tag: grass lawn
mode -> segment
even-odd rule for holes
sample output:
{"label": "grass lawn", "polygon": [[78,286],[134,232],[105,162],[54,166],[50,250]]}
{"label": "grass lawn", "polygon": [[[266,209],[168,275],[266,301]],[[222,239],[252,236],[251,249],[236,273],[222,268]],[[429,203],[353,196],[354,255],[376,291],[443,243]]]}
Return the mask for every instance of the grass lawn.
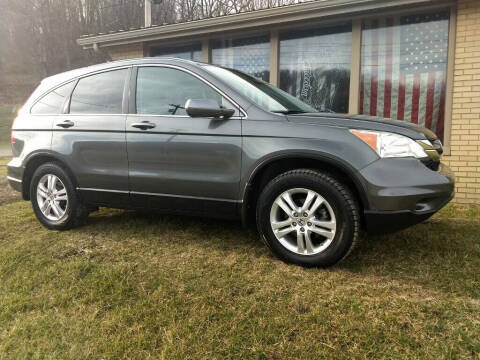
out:
{"label": "grass lawn", "polygon": [[287,265],[275,259],[254,234],[247,233],[236,223],[222,221],[155,215],[148,216],[126,211],[102,209],[91,215],[87,226],[67,232],[48,231],[37,222],[29,204],[2,189],[0,212],[0,359],[272,359],[375,358],[480,359],[480,207],[450,205],[427,222],[393,235],[365,237],[355,253],[341,264],[328,270],[308,269]]}

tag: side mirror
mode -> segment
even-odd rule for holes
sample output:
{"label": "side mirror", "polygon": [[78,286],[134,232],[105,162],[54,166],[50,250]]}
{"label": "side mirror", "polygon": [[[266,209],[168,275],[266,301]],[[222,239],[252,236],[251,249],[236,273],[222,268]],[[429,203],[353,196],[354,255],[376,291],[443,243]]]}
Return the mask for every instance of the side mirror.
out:
{"label": "side mirror", "polygon": [[198,117],[229,118],[235,113],[235,109],[228,109],[220,106],[215,100],[211,99],[188,99],[185,105],[185,109],[188,115],[192,117]]}

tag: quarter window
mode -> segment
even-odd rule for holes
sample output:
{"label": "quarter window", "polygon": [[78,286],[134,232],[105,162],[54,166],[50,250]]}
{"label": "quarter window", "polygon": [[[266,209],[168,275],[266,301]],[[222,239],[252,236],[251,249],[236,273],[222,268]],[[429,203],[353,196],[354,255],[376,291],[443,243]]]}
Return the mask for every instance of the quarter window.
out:
{"label": "quarter window", "polygon": [[73,88],[75,82],[73,81],[69,83],[59,87],[49,93],[41,98],[31,109],[31,113],[37,115],[54,114],[58,114],[62,113],[64,103],[66,99],[70,94]]}
{"label": "quarter window", "polygon": [[71,100],[70,109],[71,114],[85,113],[96,114],[117,114],[122,113],[122,104],[125,81],[129,69],[121,69],[102,73],[83,78],[79,81],[73,92]]}
{"label": "quarter window", "polygon": [[199,79],[183,71],[165,67],[142,67],[138,68],[136,95],[136,112],[139,114],[164,115],[187,115],[184,106],[188,99],[211,99],[228,108],[235,109],[233,105],[220,94],[214,90],[208,85]]}

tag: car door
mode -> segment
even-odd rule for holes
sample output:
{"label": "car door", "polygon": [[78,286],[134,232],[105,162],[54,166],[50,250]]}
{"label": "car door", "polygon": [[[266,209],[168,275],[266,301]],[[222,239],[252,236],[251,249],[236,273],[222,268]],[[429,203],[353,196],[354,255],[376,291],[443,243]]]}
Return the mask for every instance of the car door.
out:
{"label": "car door", "polygon": [[125,133],[125,127],[127,103],[124,102],[131,68],[120,68],[83,77],[79,79],[71,95],[69,103],[63,115],[57,117],[53,125],[52,150],[57,153],[73,172],[77,181],[77,186],[86,200],[99,204],[124,206],[128,204],[128,166]]}
{"label": "car door", "polygon": [[[140,66],[133,71],[134,92],[131,96],[133,113],[128,115],[126,124],[130,187],[132,200],[136,205],[165,209],[176,210],[180,212],[222,215],[228,217],[235,214],[239,189],[241,158],[241,120],[238,107],[199,76],[185,69],[173,66]],[[188,99],[207,99],[215,100],[226,107],[235,108],[236,112],[230,119],[189,117],[183,106]]]}

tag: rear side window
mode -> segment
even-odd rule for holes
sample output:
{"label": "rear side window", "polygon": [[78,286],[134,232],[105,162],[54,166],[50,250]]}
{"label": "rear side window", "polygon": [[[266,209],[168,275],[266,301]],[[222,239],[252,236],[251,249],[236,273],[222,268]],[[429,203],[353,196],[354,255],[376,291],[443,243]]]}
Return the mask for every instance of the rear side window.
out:
{"label": "rear side window", "polygon": [[64,103],[66,99],[70,94],[73,88],[75,82],[73,81],[61,86],[50,92],[41,98],[31,109],[31,113],[37,115],[54,114],[58,114],[62,113]]}
{"label": "rear side window", "polygon": [[165,67],[140,67],[138,70],[136,96],[136,114],[166,115],[187,115],[184,106],[188,99],[212,99],[218,102],[218,104],[229,108],[236,109],[230,102],[203,81],[183,71]]}
{"label": "rear side window", "polygon": [[80,79],[73,92],[70,105],[70,114],[77,114],[86,113],[93,114],[118,114],[122,113],[122,103],[125,80],[128,73],[128,69],[122,69],[102,73]]}

